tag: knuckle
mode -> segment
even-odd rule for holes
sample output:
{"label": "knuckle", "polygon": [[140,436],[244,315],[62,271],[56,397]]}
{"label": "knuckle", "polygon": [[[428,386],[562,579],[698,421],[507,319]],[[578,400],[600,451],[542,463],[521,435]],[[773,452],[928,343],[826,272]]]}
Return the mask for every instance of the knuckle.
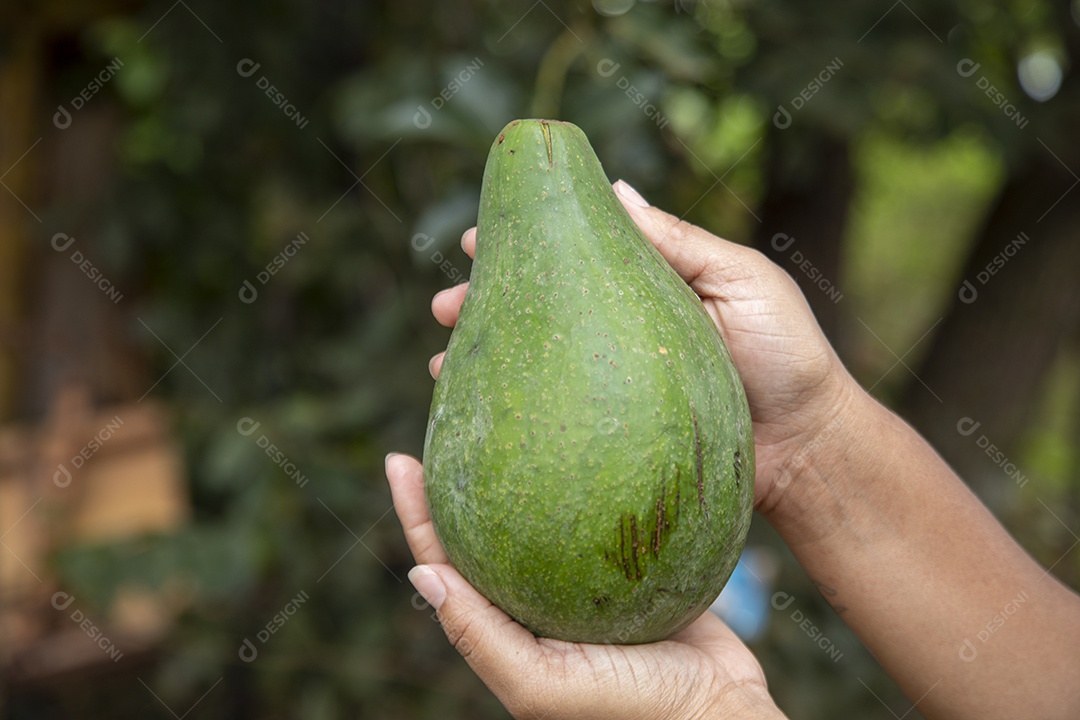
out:
{"label": "knuckle", "polygon": [[474,656],[477,641],[475,637],[478,632],[473,621],[465,619],[460,621],[456,618],[450,618],[442,617],[442,623],[449,642],[467,661]]}

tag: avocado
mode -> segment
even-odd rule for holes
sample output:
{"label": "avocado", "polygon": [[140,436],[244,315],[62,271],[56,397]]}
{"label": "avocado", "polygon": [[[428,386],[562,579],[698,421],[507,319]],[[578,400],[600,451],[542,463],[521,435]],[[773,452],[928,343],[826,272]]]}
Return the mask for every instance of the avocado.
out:
{"label": "avocado", "polygon": [[426,494],[435,531],[453,564],[482,594],[537,635],[576,642],[633,644],[662,640],[687,626],[711,605],[737,563],[750,524],[755,466],[751,420],[743,387],[723,341],[699,299],[643,235],[621,205],[583,131],[568,122],[529,119],[510,122],[491,146],[483,179],[475,259],[469,287],[434,390],[424,452]]}

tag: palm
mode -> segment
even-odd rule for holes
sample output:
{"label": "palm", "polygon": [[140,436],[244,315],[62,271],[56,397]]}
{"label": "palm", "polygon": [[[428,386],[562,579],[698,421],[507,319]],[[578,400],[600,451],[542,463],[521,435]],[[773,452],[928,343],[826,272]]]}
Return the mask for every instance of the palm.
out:
{"label": "palm", "polygon": [[[667,641],[633,646],[580,644],[535,637],[477,594],[472,588],[467,588],[477,608],[473,611],[509,635],[514,655],[526,654],[530,675],[529,682],[539,690],[531,702],[542,703],[557,690],[560,710],[553,714],[529,705],[530,699],[514,686],[521,678],[477,670],[485,681],[516,715],[526,716],[607,718],[705,717],[712,703],[726,691],[746,693],[748,700],[754,697],[749,688],[764,689],[764,674],[753,655],[723,622],[709,612]],[[415,459],[399,455],[388,460],[387,469],[396,511],[417,564],[433,565],[448,564],[448,559],[435,534],[424,496],[422,467]],[[459,638],[454,642],[471,663],[474,652]]]}
{"label": "palm", "polygon": [[[618,710],[618,717],[662,717],[673,714],[690,718],[695,711],[704,713],[707,709],[707,698],[721,688],[741,688],[745,683],[764,687],[765,679],[759,664],[752,654],[717,617],[707,613],[670,640],[652,644],[632,646],[602,645],[581,645],[546,639],[538,639],[549,672],[558,683],[591,684],[606,688],[608,693],[631,699],[627,706]],[[596,717],[599,708],[581,707],[574,711],[579,717]],[[670,703],[669,707],[643,707],[638,698],[656,698],[655,704]],[[606,710],[615,717],[615,709],[607,703]],[[663,688],[663,693],[649,692],[658,686]],[[585,697],[596,695],[586,692]]]}
{"label": "palm", "polygon": [[[788,276],[783,278],[790,291],[784,296],[762,294],[756,278],[730,280],[704,275],[690,284],[702,298],[706,309],[722,333],[745,387],[753,419],[757,468],[755,495],[756,502],[767,496],[776,484],[784,484],[790,479],[792,458],[813,440],[805,429],[824,427],[838,406],[839,389],[832,387],[839,361],[821,333],[795,283]],[[822,396],[823,402],[813,402],[814,395]],[[792,305],[801,305],[800,312],[793,312]],[[781,274],[779,268],[768,268]]]}

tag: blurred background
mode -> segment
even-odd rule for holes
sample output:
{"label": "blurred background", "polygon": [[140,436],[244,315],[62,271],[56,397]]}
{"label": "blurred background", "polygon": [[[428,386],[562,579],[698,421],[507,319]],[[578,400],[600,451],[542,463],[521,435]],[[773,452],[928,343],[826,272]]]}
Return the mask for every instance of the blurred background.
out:
{"label": "blurred background", "polygon": [[[625,178],[655,205],[771,256],[800,282],[822,326],[857,379],[928,437],[1033,556],[1073,587],[1080,585],[1080,282],[1080,74],[1080,2],[862,1],[453,0],[426,6],[388,1],[14,0],[0,5],[0,703],[9,718],[504,718],[505,712],[445,641],[433,613],[404,580],[411,563],[381,470],[385,452],[421,450],[432,383],[425,365],[450,334],[429,316],[430,295],[469,276],[457,239],[474,223],[486,150],[505,122],[526,116],[567,119],[585,129],[612,179]],[[741,620],[781,707],[794,719],[920,717],[824,601],[761,518],[754,518],[749,559],[771,584],[755,590],[757,613]],[[979,643],[983,628],[957,628],[956,644]]]}

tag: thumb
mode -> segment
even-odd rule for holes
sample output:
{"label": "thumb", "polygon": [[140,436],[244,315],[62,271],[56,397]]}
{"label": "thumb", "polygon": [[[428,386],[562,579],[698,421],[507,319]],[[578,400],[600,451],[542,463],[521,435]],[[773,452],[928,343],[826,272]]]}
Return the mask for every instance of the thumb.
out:
{"label": "thumb", "polygon": [[[683,279],[701,295],[711,294],[732,279],[732,269],[742,266],[746,269],[759,269],[765,258],[754,250],[722,239],[696,226],[649,205],[634,188],[621,179],[613,185],[616,193],[626,210],[642,232]],[[737,276],[746,273],[736,271]]]}
{"label": "thumb", "polygon": [[533,635],[478,592],[450,565],[435,564],[414,566],[408,577],[416,589],[435,609],[449,641],[490,689],[508,706],[522,698],[522,680],[530,676],[530,668],[535,672],[539,648]]}

